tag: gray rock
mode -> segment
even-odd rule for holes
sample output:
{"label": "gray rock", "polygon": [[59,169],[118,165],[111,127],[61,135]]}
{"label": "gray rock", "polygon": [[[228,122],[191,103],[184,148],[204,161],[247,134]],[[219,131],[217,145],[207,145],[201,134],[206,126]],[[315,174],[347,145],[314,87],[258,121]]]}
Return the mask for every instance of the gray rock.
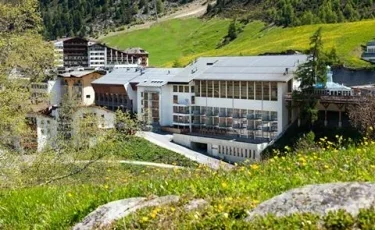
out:
{"label": "gray rock", "polygon": [[207,205],[209,203],[206,200],[202,199],[197,199],[193,200],[188,203],[183,207],[185,211],[190,211],[198,209],[203,207]]}
{"label": "gray rock", "polygon": [[327,215],[329,211],[336,211],[342,209],[354,216],[358,214],[360,209],[374,207],[375,203],[375,184],[371,183],[365,183],[350,182],[346,183],[335,183],[311,185],[291,190],[284,193],[262,203],[249,213],[249,215],[245,220],[250,221],[257,216],[264,216],[268,214],[272,214],[279,217],[288,216],[294,213],[310,213],[317,214],[321,216]]}
{"label": "gray rock", "polygon": [[155,198],[148,200],[142,197],[125,199],[111,202],[104,205],[100,206],[83,219],[83,221],[77,224],[73,228],[73,230],[89,230],[94,229],[103,228],[109,225],[115,221],[137,211],[142,208],[155,206],[166,205],[164,204],[174,203],[179,201],[179,196],[167,196]]}

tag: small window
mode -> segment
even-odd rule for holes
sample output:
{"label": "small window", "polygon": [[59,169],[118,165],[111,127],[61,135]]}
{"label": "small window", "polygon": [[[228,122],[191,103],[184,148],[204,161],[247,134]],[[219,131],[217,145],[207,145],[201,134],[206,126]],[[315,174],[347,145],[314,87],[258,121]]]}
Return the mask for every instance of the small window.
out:
{"label": "small window", "polygon": [[178,104],[178,97],[179,96],[175,95],[173,97],[173,102],[174,104]]}
{"label": "small window", "polygon": [[194,93],[194,86],[191,86],[191,93]]}
{"label": "small window", "polygon": [[185,86],[184,88],[184,92],[187,93],[189,93],[189,86]]}
{"label": "small window", "polygon": [[178,88],[175,84],[173,87],[173,92],[178,92]]}
{"label": "small window", "polygon": [[91,98],[91,95],[86,95],[86,98]]}
{"label": "small window", "polygon": [[184,87],[183,86],[179,86],[179,92],[182,93],[183,93]]}

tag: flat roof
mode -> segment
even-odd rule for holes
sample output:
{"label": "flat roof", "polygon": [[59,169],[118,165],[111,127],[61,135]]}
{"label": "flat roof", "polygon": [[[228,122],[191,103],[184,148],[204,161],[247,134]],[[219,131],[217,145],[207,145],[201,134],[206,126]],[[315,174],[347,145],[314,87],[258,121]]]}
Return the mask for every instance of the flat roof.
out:
{"label": "flat roof", "polygon": [[169,80],[175,76],[175,74],[183,70],[182,68],[123,68],[121,69],[116,69],[110,73],[92,82],[92,84],[98,84],[119,85],[123,85],[127,83],[132,83],[137,84],[140,86],[160,86],[166,84]]}
{"label": "flat roof", "polygon": [[280,81],[284,82],[290,80],[293,76],[294,72],[300,64],[304,63],[307,59],[307,55],[276,55],[270,56],[246,56],[224,57],[207,57],[199,58],[190,64],[180,73],[176,75],[176,77],[171,80],[171,83],[187,83],[193,80],[223,80],[258,81]]}

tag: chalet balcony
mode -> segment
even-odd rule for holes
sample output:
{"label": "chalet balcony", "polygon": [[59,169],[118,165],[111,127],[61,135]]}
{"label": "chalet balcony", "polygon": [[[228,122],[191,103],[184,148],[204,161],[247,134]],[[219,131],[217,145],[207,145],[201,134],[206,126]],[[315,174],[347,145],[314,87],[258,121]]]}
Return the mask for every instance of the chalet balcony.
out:
{"label": "chalet balcony", "polygon": [[251,114],[247,115],[247,120],[253,120],[258,121],[262,120],[262,118],[260,114],[252,115],[254,114]]}

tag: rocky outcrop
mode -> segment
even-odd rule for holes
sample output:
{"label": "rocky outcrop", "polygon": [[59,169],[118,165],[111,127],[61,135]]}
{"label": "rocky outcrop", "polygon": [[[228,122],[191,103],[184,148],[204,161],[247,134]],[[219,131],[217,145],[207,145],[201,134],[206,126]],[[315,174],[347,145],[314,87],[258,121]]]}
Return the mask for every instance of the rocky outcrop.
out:
{"label": "rocky outcrop", "polygon": [[206,200],[202,199],[194,199],[196,200],[191,200],[190,202],[185,205],[184,205],[183,209],[186,211],[191,211],[202,208],[207,205],[208,205],[208,202]]}
{"label": "rocky outcrop", "polygon": [[175,203],[179,201],[179,196],[175,196],[171,195],[172,196],[156,197],[158,198],[149,199],[141,197],[137,198],[132,198],[115,201],[108,203],[104,205],[100,206],[83,219],[83,221],[77,224],[73,228],[73,230],[89,230],[94,229],[103,228],[109,225],[115,221],[135,212],[141,208],[157,206],[166,205],[166,204]]}
{"label": "rocky outcrop", "polygon": [[288,216],[294,213],[310,213],[317,214],[322,216],[326,215],[329,211],[336,211],[342,209],[354,216],[358,214],[360,209],[374,207],[375,203],[375,184],[371,183],[364,183],[351,182],[347,183],[335,183],[325,184],[309,185],[304,187],[291,190],[275,197],[262,203],[249,213],[249,215],[246,220],[250,221],[257,216],[264,216],[268,214],[272,214],[279,217]]}

